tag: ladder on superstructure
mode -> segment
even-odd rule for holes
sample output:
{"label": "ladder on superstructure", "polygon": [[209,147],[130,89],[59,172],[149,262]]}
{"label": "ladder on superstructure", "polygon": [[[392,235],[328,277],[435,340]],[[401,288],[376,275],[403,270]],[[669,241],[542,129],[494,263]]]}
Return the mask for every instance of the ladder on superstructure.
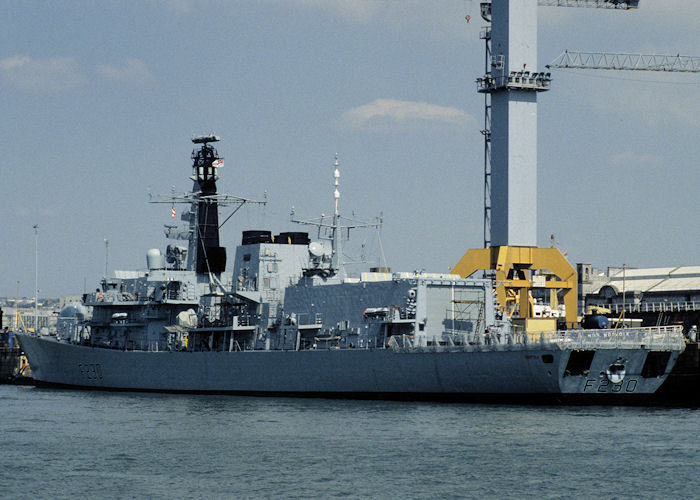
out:
{"label": "ladder on superstructure", "polygon": [[451,306],[446,311],[446,326],[451,324],[451,328],[446,328],[455,340],[458,334],[462,336],[463,344],[467,343],[466,337],[469,332],[464,327],[465,323],[472,322],[472,335],[479,333],[483,327],[485,319],[485,301],[484,290],[477,292],[480,296],[474,298],[475,291],[471,290],[455,290],[455,294],[451,301]]}

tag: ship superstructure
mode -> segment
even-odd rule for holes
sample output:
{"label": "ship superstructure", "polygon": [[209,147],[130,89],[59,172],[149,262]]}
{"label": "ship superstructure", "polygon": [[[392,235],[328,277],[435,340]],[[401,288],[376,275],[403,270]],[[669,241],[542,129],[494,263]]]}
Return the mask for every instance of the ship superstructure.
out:
{"label": "ship superstructure", "polygon": [[170,242],[164,253],[157,249],[149,249],[146,256],[147,267],[145,271],[115,271],[115,277],[104,277],[99,289],[85,295],[83,302],[93,313],[84,321],[75,323],[61,332],[63,340],[118,349],[138,349],[157,350],[180,349],[187,345],[187,329],[196,327],[199,320],[214,324],[223,321],[220,297],[232,287],[231,273],[226,273],[226,249],[219,244],[219,207],[234,206],[236,210],[245,203],[263,203],[243,198],[219,194],[216,187],[218,172],[224,161],[211,144],[219,141],[219,136],[196,136],[192,141],[198,147],[192,151],[192,190],[182,194],[152,198],[150,202],[170,204],[174,218],[176,204],[187,207],[180,215],[181,225],[171,224],[165,225],[165,234]]}

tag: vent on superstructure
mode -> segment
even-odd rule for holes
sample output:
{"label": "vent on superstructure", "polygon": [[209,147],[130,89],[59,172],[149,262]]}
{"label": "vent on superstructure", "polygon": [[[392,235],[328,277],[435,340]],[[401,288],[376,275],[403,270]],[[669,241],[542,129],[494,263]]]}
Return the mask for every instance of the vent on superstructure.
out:
{"label": "vent on superstructure", "polygon": [[242,245],[246,245],[260,243],[272,243],[272,235],[271,231],[261,230],[248,230],[242,232]]}

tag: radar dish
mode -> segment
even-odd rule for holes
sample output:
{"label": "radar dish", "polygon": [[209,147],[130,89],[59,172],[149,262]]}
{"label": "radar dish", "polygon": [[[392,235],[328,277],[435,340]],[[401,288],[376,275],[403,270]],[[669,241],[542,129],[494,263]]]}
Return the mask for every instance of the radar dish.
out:
{"label": "radar dish", "polygon": [[198,144],[206,144],[210,142],[216,142],[220,141],[220,137],[213,134],[209,134],[211,135],[197,136],[196,136],[191,139],[193,143]]}
{"label": "radar dish", "polygon": [[322,257],[324,254],[324,246],[322,242],[316,241],[309,243],[309,250],[310,254],[316,257]]}

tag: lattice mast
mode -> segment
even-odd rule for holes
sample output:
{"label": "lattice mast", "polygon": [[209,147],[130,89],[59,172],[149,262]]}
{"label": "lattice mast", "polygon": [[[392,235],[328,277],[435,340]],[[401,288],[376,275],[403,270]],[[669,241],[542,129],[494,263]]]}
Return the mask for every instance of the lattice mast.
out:
{"label": "lattice mast", "polygon": [[[171,204],[173,217],[175,217],[175,204],[187,204],[191,208],[181,214],[181,220],[189,224],[185,229],[172,224],[166,225],[166,237],[171,239],[188,240],[188,248],[172,247],[175,253],[186,254],[186,269],[195,271],[199,274],[217,275],[224,272],[226,264],[226,249],[220,243],[220,228],[243,204],[265,204],[267,201],[256,201],[245,198],[218,193],[216,185],[218,178],[217,169],[223,167],[223,159],[210,143],[218,142],[220,138],[214,135],[192,137],[192,142],[201,146],[193,151],[191,156],[193,160],[192,171],[193,188],[190,192],[152,197],[151,203]],[[219,207],[234,206],[233,213],[226,218],[223,223],[219,224]]]}
{"label": "lattice mast", "polygon": [[356,218],[348,218],[341,215],[340,210],[340,192],[339,187],[340,165],[337,153],[333,163],[333,189],[334,209],[333,216],[328,223],[324,213],[319,218],[301,219],[297,218],[293,207],[290,220],[295,223],[318,227],[318,239],[329,241],[331,246],[331,268],[328,270],[331,276],[337,276],[344,280],[347,276],[345,265],[349,263],[344,260],[343,251],[344,241],[348,239],[350,230],[360,228],[372,228],[381,229],[382,223],[381,217],[371,220],[364,220]]}

